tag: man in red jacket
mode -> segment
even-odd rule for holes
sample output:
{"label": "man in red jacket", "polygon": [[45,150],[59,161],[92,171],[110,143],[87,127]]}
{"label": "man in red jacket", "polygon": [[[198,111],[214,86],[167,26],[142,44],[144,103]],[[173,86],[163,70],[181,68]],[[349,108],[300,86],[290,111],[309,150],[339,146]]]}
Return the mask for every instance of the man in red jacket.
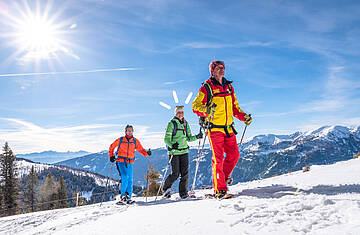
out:
{"label": "man in red jacket", "polygon": [[[252,120],[251,116],[246,114],[239,106],[234,90],[233,86],[231,85],[232,81],[227,80],[224,76],[225,72],[225,65],[223,61],[212,61],[209,66],[211,77],[205,81],[204,85],[200,89],[195,99],[192,104],[193,112],[197,114],[199,117],[204,118],[206,122],[210,122],[208,133],[211,146],[213,152],[212,165],[212,174],[215,196],[218,198],[228,197],[227,192],[228,190],[227,185],[231,180],[230,176],[237,163],[240,156],[236,138],[236,132],[234,127],[233,116],[248,125],[250,124]],[[213,116],[209,114],[213,112]],[[224,159],[224,152],[226,156]]]}
{"label": "man in red jacket", "polygon": [[[151,150],[146,151],[142,146],[139,140],[133,137],[133,128],[130,124],[125,127],[125,135],[117,139],[110,145],[109,150],[109,158],[112,163],[116,161],[116,164],[120,174],[121,178],[121,201],[128,204],[133,203],[131,199],[133,188],[133,165],[135,161],[135,149],[145,157],[149,157],[151,154]],[[117,146],[118,148],[114,155],[114,151]]]}

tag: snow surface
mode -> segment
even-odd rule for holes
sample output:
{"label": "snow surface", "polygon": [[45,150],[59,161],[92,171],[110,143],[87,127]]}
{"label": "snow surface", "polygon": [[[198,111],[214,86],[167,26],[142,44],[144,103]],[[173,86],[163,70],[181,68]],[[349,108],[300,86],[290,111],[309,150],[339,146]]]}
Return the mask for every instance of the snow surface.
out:
{"label": "snow surface", "polygon": [[[354,235],[360,233],[360,159],[353,159],[332,165],[320,166],[312,166],[309,172],[295,172],[284,175],[251,182],[241,183],[230,187],[230,192],[236,195],[234,199],[222,200],[211,199],[201,200],[176,200],[177,195],[173,195],[171,200],[162,200],[155,203],[153,197],[147,199],[149,203],[145,203],[145,198],[134,198],[138,203],[130,206],[117,206],[113,201],[104,203],[80,207],[39,212],[0,218],[0,234],[132,234],[202,234],[206,235],[213,234],[309,234],[347,234]],[[211,190],[199,190],[195,192],[198,196],[211,192]]]}

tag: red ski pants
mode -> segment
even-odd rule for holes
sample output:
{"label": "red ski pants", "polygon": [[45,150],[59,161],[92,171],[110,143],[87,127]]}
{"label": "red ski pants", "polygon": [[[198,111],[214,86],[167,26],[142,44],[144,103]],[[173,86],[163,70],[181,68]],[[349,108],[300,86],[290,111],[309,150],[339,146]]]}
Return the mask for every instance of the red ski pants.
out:
{"label": "red ski pants", "polygon": [[[239,159],[240,155],[235,135],[231,132],[231,137],[227,137],[225,133],[214,131],[209,133],[209,139],[213,153],[212,162],[212,172],[213,184],[215,192],[218,191],[223,190],[227,191],[227,187],[225,179],[229,177],[236,165]],[[224,159],[224,152],[226,156]]]}

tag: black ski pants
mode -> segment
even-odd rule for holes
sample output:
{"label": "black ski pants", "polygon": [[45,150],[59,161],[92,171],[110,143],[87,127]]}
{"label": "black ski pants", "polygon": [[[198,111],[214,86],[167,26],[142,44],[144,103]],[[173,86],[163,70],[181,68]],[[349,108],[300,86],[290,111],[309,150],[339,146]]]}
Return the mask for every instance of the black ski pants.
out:
{"label": "black ski pants", "polygon": [[[180,197],[188,194],[188,189],[189,168],[189,164],[188,153],[185,154],[179,155],[174,155],[171,162],[171,166],[172,172],[166,179],[163,188],[164,192],[165,191],[172,186],[172,184],[176,181],[180,174],[179,192],[180,196]],[[172,156],[169,156],[169,161],[171,157]]]}

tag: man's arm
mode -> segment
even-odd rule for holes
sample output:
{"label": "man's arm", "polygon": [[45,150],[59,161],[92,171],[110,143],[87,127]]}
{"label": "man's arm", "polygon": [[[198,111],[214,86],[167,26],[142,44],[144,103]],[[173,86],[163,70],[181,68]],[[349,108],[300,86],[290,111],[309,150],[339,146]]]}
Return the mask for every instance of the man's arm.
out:
{"label": "man's arm", "polygon": [[206,104],[207,102],[207,94],[206,90],[204,86],[202,86],[199,90],[199,91],[195,99],[192,104],[192,108],[194,113],[201,117],[206,117],[208,116]]}

